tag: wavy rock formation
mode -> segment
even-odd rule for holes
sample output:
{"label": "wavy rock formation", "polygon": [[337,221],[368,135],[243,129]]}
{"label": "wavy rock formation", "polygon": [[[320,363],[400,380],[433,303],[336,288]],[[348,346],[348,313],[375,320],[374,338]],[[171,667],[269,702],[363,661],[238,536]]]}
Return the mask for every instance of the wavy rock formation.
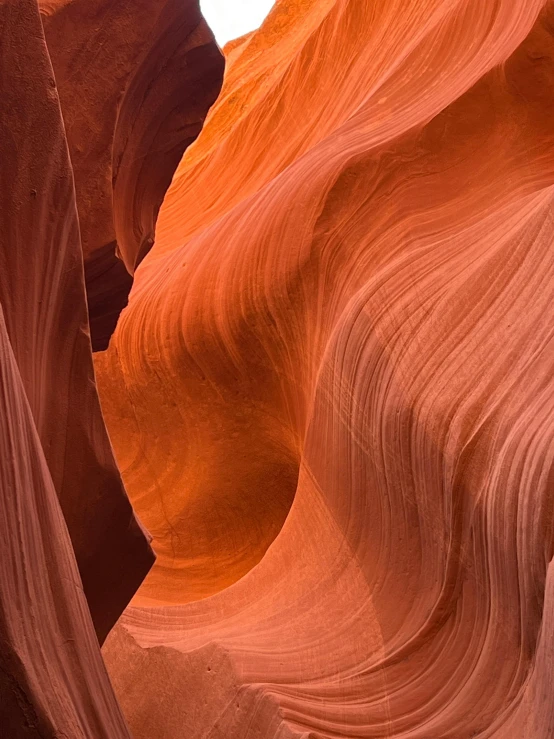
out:
{"label": "wavy rock formation", "polygon": [[[2,110],[0,114],[0,191],[3,199],[0,214],[0,303],[5,321],[3,355],[10,384],[2,391],[8,396],[12,387],[17,408],[2,415],[5,474],[20,481],[38,479],[37,485],[55,488],[72,541],[84,588],[99,638],[105,638],[152,564],[152,552],[127,500],[104,425],[94,381],[83,277],[83,267],[73,181],[56,88],[35,0],[0,3],[2,59]],[[45,522],[31,520],[23,523],[37,527],[44,538],[55,535]],[[26,438],[38,434],[41,449],[38,453],[35,442],[19,441],[23,432]],[[2,538],[13,536],[6,520],[2,521]],[[42,453],[48,466],[49,482],[43,468]],[[30,577],[32,564],[25,564]],[[31,495],[32,485],[23,494]]]}
{"label": "wavy rock formation", "polygon": [[73,181],[55,84],[35,0],[0,3],[0,24],[2,108],[0,112],[0,189],[2,200],[0,219],[0,736],[10,739],[65,736],[74,739],[129,739],[130,735],[108,679],[90,613],[101,638],[114,623],[150,565],[153,557],[123,490],[103,424],[94,381]]}
{"label": "wavy rock formation", "polygon": [[330,739],[365,737],[546,739],[554,734],[549,675],[552,669],[552,464],[554,452],[554,252],[552,248],[554,189],[554,3],[535,0],[280,0],[261,30],[229,46],[225,88],[198,141],[186,154],[161,209],[154,248],[137,271],[131,299],[106,353],[95,358],[103,409],[131,500],[153,535],[157,562],[106,644],[104,658],[135,738]]}
{"label": "wavy rock formation", "polygon": [[102,0],[39,0],[47,42],[59,91],[74,173],[85,267],[88,305],[93,349],[105,349],[131,288],[133,271],[152,246],[156,219],[164,196],[185,149],[197,137],[207,113],[219,93],[223,71],[222,56],[200,12],[197,0],[133,0],[127,3]]}
{"label": "wavy rock formation", "polygon": [[[153,229],[157,210],[182,151],[199,131],[208,103],[218,93],[223,59],[194,4],[160,3],[158,16],[146,4],[140,9],[155,30],[148,34],[129,4],[44,3],[49,37],[63,84],[65,127],[37,0],[0,1],[0,84],[3,102],[0,119],[0,462],[0,735],[9,739],[62,736],[71,739],[131,739],[98,647],[120,615],[154,560],[149,542],[126,497],[102,417],[94,378],[80,231],[92,242],[91,229],[104,234],[113,185],[115,229],[129,264],[143,257],[142,236]],[[109,169],[106,159],[94,160],[99,148],[111,155],[109,125],[115,124],[116,173]],[[110,71],[113,91],[96,65],[105,52],[116,65]],[[127,28],[147,36],[149,44],[123,37],[117,20],[125,16]],[[97,277],[110,301],[113,273]],[[76,197],[74,171],[80,183]],[[134,59],[125,67],[126,54]],[[125,92],[120,100],[116,88]]]}

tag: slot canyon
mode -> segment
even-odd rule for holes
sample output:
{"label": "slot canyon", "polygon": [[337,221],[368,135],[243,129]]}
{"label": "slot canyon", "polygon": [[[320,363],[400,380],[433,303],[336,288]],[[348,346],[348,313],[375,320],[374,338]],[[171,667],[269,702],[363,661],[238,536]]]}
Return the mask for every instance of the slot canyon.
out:
{"label": "slot canyon", "polygon": [[197,0],[0,0],[0,739],[554,739],[554,21],[554,0],[277,0],[259,27],[220,46]]}

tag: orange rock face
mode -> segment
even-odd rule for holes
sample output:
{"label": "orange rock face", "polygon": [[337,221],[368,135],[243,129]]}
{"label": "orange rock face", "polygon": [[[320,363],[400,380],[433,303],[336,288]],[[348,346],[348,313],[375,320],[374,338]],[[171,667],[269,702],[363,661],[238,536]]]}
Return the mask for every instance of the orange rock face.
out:
{"label": "orange rock face", "polygon": [[[193,0],[0,0],[1,73],[0,173],[0,738],[110,739],[552,739],[554,735],[554,518],[554,2],[550,0],[280,0],[261,29],[228,45],[225,84],[198,140],[188,149],[221,85],[223,59]],[[152,550],[124,492],[120,470],[134,508],[152,535]]]}
{"label": "orange rock face", "polygon": [[552,522],[554,261],[552,208],[554,200],[554,5],[544,0],[297,0],[281,0],[261,30],[228,46],[225,86],[201,136],[184,157],[161,209],[154,248],[137,271],[131,299],[105,354],[95,357],[103,410],[130,498],[153,536],[157,562],[106,644],[104,657],[135,739],[191,737],[332,739],[361,737],[545,739],[554,735],[554,710],[547,676],[552,668]]}

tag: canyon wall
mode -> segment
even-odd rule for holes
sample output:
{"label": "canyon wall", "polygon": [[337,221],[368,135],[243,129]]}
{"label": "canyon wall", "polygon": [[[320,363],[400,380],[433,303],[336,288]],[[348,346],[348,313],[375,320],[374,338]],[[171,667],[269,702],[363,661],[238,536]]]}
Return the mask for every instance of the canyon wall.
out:
{"label": "canyon wall", "polygon": [[74,188],[60,111],[36,2],[0,3],[0,29],[3,105],[0,114],[0,190],[2,197],[0,240],[0,623],[0,734],[11,739],[52,736],[119,738],[130,737],[102,661],[91,615],[101,637],[107,633],[152,562],[151,554],[124,494],[103,424],[94,386]]}
{"label": "canyon wall", "polygon": [[[131,737],[108,677],[98,644],[111,629],[154,561],[149,542],[128,501],[103,421],[95,384],[87,308],[81,234],[88,202],[76,195],[74,175],[78,170],[66,135],[72,115],[61,110],[57,81],[36,0],[3,0],[0,4],[0,87],[3,95],[0,122],[0,735],[9,739],[24,737],[66,737],[70,739],[121,739]],[[189,108],[194,127],[173,132],[174,159],[198,132],[200,111],[216,96],[221,82],[222,56],[205,25],[203,39],[219,62],[220,78],[206,75],[205,90]],[[72,61],[72,80],[64,79],[65,94],[73,83],[83,106],[91,103],[90,89],[80,81],[80,64],[93,76],[89,57],[98,53],[98,38],[87,37],[86,27],[65,28],[64,50],[81,43],[89,48]],[[91,114],[80,145],[72,141],[82,155],[95,136],[94,121],[113,103],[120,119],[124,107],[106,95],[101,110]],[[130,183],[141,153],[152,159],[152,135],[136,147],[132,165],[121,163],[120,170]],[[163,182],[170,183],[169,163],[158,150],[156,157],[164,163],[164,173],[147,199],[155,219],[155,197],[161,202]],[[69,13],[84,3],[49,3],[49,13]],[[155,124],[165,117],[163,108],[156,108]],[[175,89],[171,90],[172,105],[181,105]],[[189,80],[180,76],[187,100]],[[142,101],[140,115],[148,116],[148,105]],[[101,145],[109,152],[109,140]],[[104,80],[113,70],[104,70]]]}
{"label": "canyon wall", "polygon": [[91,337],[94,350],[105,349],[131,288],[133,271],[152,246],[157,215],[165,193],[185,149],[198,136],[207,113],[219,93],[224,64],[222,56],[200,12],[198,0],[136,0],[121,2],[102,0],[39,0],[44,30],[60,96],[75,182],[85,271]]}
{"label": "canyon wall", "polygon": [[554,714],[548,675],[552,668],[552,460],[554,452],[554,252],[552,248],[554,187],[554,4],[543,0],[280,0],[260,30],[228,45],[225,85],[202,133],[181,162],[160,212],[154,246],[137,270],[131,296],[106,353],[95,355],[103,411],[131,501],[152,535],[157,561],[106,643],[104,654],[115,689],[135,738],[319,739],[367,737],[545,739],[554,733]]}
{"label": "canyon wall", "polygon": [[194,0],[0,0],[0,195],[0,736],[87,739],[550,739],[554,734],[554,705],[550,686],[554,660],[554,248],[554,2],[550,0],[279,0],[262,28],[227,45],[224,88],[222,56]]}

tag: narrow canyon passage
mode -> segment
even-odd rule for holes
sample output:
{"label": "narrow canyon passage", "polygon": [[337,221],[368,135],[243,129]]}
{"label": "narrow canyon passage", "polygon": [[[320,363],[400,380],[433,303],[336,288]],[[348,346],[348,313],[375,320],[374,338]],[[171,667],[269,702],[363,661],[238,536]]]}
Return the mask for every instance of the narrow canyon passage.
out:
{"label": "narrow canyon passage", "polygon": [[554,0],[236,0],[0,0],[0,161],[0,738],[105,739],[553,739],[554,707],[550,686],[554,658]]}

